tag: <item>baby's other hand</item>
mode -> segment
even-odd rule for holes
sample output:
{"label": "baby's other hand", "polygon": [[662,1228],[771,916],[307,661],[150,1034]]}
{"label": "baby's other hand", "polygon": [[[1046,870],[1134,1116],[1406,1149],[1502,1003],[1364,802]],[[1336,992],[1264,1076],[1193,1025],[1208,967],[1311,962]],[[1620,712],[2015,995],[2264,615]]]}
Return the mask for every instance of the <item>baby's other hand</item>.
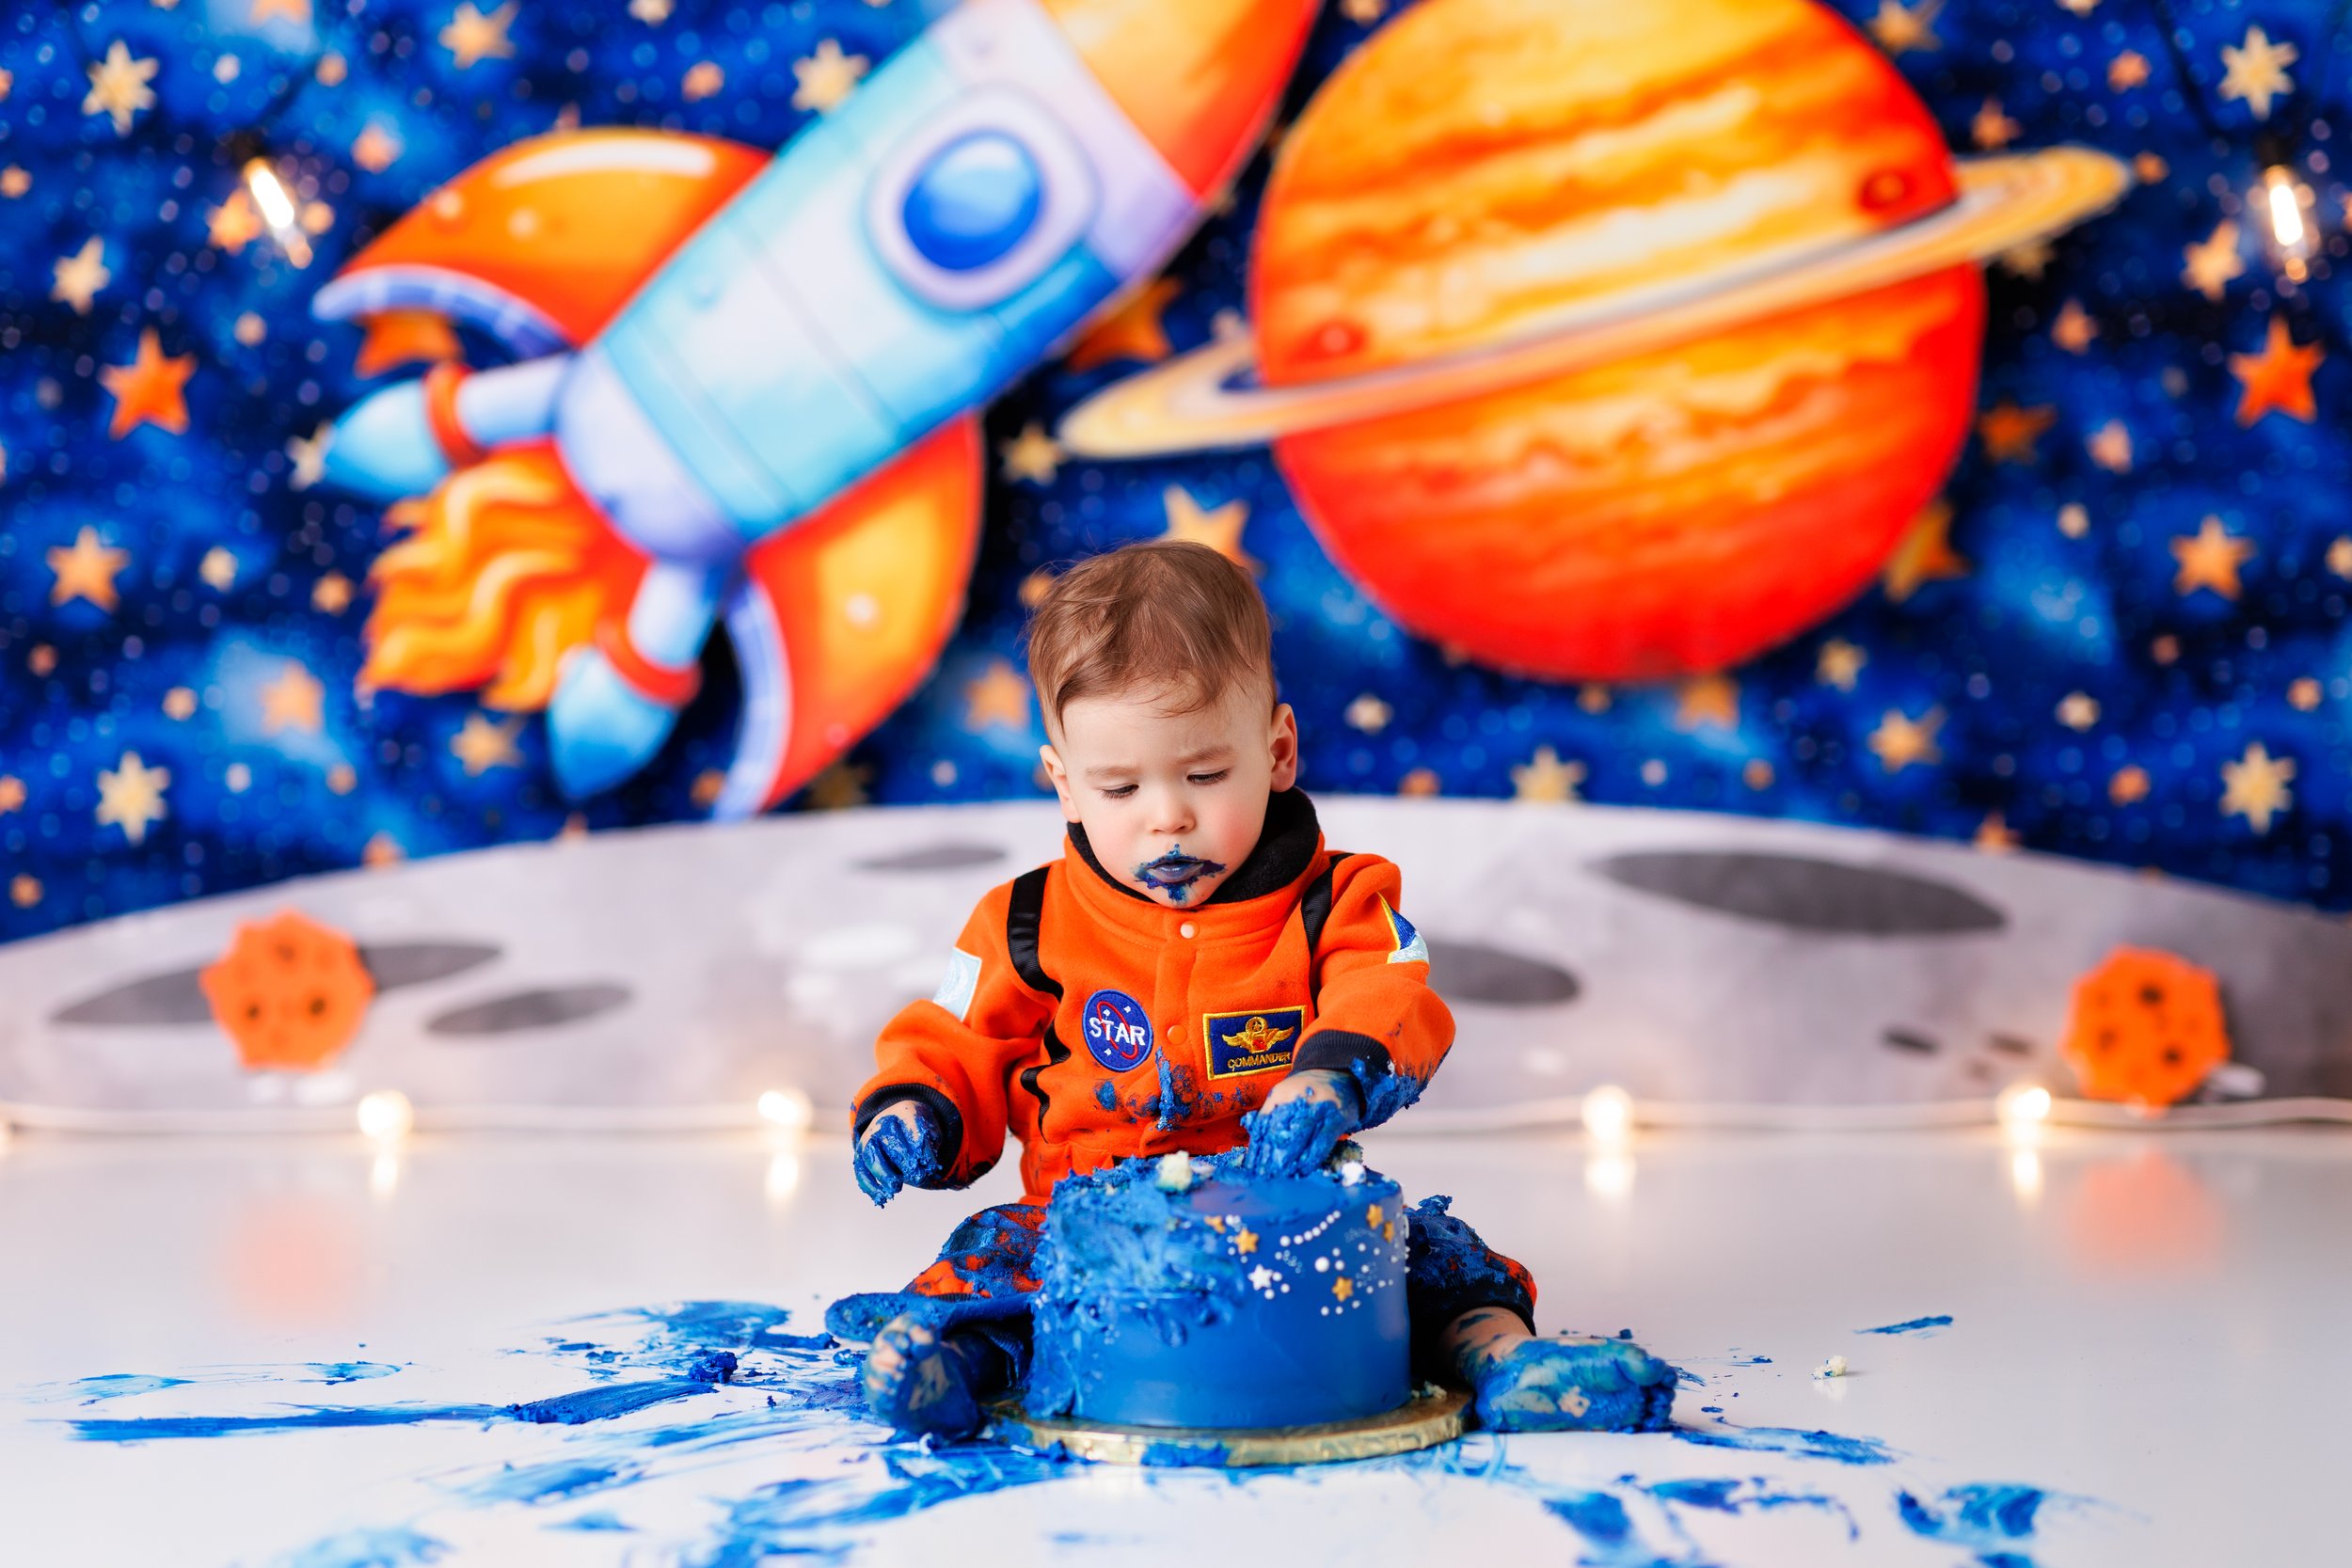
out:
{"label": "baby's other hand", "polygon": [[1257,1176],[1279,1176],[1318,1169],[1327,1163],[1341,1140],[1360,1124],[1359,1098],[1353,1080],[1343,1072],[1327,1069],[1304,1069],[1288,1074],[1269,1094],[1260,1109],[1241,1118],[1248,1141],[1248,1166]]}
{"label": "baby's other hand", "polygon": [[903,1187],[935,1185],[946,1173],[942,1130],[935,1116],[916,1101],[899,1101],[876,1115],[857,1143],[853,1166],[860,1188],[880,1207]]}

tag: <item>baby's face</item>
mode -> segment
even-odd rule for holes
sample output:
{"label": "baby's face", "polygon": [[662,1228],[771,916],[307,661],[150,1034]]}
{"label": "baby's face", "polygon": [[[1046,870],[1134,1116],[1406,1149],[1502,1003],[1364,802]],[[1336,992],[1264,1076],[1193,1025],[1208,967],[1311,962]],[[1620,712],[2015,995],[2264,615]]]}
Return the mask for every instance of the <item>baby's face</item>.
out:
{"label": "baby's face", "polygon": [[1263,829],[1269,791],[1292,788],[1298,768],[1295,718],[1287,704],[1269,706],[1264,688],[1247,681],[1229,689],[1217,704],[1191,713],[1171,713],[1163,706],[1164,692],[1076,698],[1061,713],[1058,739],[1041,752],[1068,820],[1079,822],[1104,870],[1147,897],[1168,907],[1198,906],[1249,855]]}

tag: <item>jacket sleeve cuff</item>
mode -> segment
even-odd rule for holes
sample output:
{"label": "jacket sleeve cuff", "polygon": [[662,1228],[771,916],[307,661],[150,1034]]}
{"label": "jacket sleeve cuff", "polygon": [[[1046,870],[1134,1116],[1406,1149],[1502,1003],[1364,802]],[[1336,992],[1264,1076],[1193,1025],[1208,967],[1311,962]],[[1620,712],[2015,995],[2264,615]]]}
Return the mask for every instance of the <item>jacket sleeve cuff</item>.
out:
{"label": "jacket sleeve cuff", "polygon": [[910,1101],[922,1105],[937,1121],[943,1132],[943,1168],[952,1172],[961,1158],[963,1144],[963,1119],[954,1102],[937,1088],[926,1085],[898,1084],[879,1086],[858,1101],[853,1113],[852,1143],[862,1138],[872,1120],[894,1104]]}

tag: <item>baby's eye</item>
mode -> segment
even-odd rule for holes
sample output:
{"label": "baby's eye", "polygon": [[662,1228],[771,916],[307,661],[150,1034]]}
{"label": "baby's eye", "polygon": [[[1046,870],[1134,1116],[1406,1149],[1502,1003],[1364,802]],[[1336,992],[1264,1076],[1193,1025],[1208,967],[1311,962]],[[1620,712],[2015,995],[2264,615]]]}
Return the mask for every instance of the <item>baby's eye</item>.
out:
{"label": "baby's eye", "polygon": [[1123,799],[1133,794],[1136,786],[1132,784],[1103,788],[1102,793],[1108,799]]}
{"label": "baby's eye", "polygon": [[1203,785],[1212,784],[1224,779],[1231,769],[1220,769],[1214,772],[1204,773],[1196,773],[1189,776],[1191,783]]}

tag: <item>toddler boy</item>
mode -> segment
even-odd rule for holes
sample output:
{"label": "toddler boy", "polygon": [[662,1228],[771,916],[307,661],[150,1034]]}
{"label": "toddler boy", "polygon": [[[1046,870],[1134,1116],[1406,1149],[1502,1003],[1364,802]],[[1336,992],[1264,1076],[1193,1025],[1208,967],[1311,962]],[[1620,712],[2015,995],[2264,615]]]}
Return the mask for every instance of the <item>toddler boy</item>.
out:
{"label": "toddler boy", "polygon": [[[1090,558],[1054,581],[1032,618],[1027,658],[1050,738],[1040,753],[1069,824],[1064,856],[987,894],[965,925],[937,995],[903,1008],[878,1040],[879,1072],[861,1089],[851,1117],[859,1184],[879,1205],[903,1187],[964,1187],[993,1166],[1009,1133],[1020,1142],[1024,1198],[974,1214],[906,1291],[847,1298],[827,1315],[837,1336],[871,1342],[864,1380],[872,1409],[901,1431],[958,1434],[977,1429],[985,1401],[1026,1376],[1031,1269],[1053,1184],[1123,1157],[1217,1153],[1246,1143],[1250,1169],[1268,1175],[1321,1166],[1348,1133],[1381,1123],[1416,1099],[1451,1047],[1453,1016],[1428,984],[1428,948],[1402,911],[1398,868],[1377,855],[1329,851],[1301,790],[1296,718],[1277,697],[1266,611],[1246,571],[1205,546],[1153,541]],[[1534,1335],[1534,1282],[1432,1199],[1412,1210],[1407,1290],[1417,1374],[1470,1386],[1480,1419],[1500,1429],[1662,1425],[1673,1398],[1673,1370],[1625,1340]]]}

